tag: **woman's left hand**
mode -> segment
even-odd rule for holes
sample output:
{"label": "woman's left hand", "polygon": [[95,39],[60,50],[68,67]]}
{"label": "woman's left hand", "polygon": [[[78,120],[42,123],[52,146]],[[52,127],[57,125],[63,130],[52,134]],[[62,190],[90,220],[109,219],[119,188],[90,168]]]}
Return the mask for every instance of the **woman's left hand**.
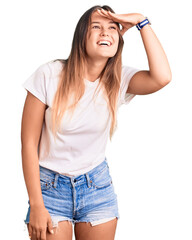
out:
{"label": "woman's left hand", "polygon": [[145,19],[145,18],[142,14],[138,13],[120,14],[116,14],[109,11],[107,11],[103,9],[97,11],[101,16],[106,17],[113,20],[115,22],[119,22],[117,23],[121,24],[122,28],[120,32],[122,36],[128,29],[129,29]]}

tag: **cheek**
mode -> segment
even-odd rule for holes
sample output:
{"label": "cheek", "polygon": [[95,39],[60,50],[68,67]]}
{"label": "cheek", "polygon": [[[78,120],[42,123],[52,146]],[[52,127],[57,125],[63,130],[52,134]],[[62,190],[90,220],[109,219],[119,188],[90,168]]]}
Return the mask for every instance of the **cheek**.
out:
{"label": "cheek", "polygon": [[91,40],[90,36],[91,38],[90,34],[87,34],[86,41],[85,46],[86,44],[86,49],[90,49],[90,44]]}
{"label": "cheek", "polygon": [[95,46],[94,48],[93,43],[91,39],[88,39],[86,43],[86,51],[88,55],[92,55],[93,51],[94,53]]}
{"label": "cheek", "polygon": [[114,38],[115,40],[115,44],[116,48],[118,48],[119,42],[119,35]]}
{"label": "cheek", "polygon": [[86,48],[90,50],[89,51],[93,50],[96,46],[96,44],[97,38],[92,34],[91,34],[87,37],[86,42]]}
{"label": "cheek", "polygon": [[116,42],[119,43],[119,38],[120,38],[118,33],[116,36]]}

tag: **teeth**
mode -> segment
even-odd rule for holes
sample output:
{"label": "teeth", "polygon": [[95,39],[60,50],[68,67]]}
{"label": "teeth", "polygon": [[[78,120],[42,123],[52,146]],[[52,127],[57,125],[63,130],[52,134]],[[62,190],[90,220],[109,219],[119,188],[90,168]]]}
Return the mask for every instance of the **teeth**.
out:
{"label": "teeth", "polygon": [[107,41],[99,41],[98,43],[99,45],[103,44],[107,44],[109,47],[111,44],[111,43]]}

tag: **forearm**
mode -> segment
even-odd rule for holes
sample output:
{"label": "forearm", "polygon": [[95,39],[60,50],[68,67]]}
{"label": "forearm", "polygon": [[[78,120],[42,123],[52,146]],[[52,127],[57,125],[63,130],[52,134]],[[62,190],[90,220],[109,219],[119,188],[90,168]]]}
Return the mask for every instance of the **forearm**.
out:
{"label": "forearm", "polygon": [[[149,68],[150,73],[152,78],[155,80],[163,83],[171,80],[171,70],[168,61],[167,57],[162,47],[160,42],[149,24],[146,24],[140,31],[140,32],[142,39],[146,52],[148,60]],[[142,18],[141,22],[144,19]]]}
{"label": "forearm", "polygon": [[[147,56],[148,60],[150,77],[159,83],[164,85],[164,84],[169,82],[171,79],[171,72],[167,57],[157,37],[150,26],[150,25],[146,24],[140,31],[141,36],[143,41]],[[111,13],[110,11],[106,11],[102,9],[102,10],[99,14],[120,23],[122,26],[122,30],[121,28],[120,33],[123,35],[129,29],[139,23],[143,21],[145,18],[142,14],[138,13],[120,14]]]}
{"label": "forearm", "polygon": [[42,196],[40,182],[39,166],[38,155],[36,147],[30,144],[23,144],[21,152],[22,152],[22,163],[23,171],[25,182],[27,188],[30,204],[30,206],[44,206],[43,198]]}

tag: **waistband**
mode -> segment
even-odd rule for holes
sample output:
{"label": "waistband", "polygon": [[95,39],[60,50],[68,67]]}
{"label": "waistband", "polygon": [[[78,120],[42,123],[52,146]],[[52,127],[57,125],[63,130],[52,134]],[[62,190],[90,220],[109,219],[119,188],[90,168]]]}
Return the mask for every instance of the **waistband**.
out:
{"label": "waistband", "polygon": [[98,174],[107,166],[109,168],[106,156],[104,160],[104,161],[94,168],[86,173],[81,175],[75,176],[67,176],[54,171],[50,169],[48,169],[39,165],[40,171],[42,173],[44,173],[49,176],[55,179],[54,184],[55,185],[56,185],[59,178],[66,182],[67,183],[71,183],[72,185],[76,183],[82,183],[86,180],[88,184],[89,187],[90,185],[90,179],[94,176]]}

